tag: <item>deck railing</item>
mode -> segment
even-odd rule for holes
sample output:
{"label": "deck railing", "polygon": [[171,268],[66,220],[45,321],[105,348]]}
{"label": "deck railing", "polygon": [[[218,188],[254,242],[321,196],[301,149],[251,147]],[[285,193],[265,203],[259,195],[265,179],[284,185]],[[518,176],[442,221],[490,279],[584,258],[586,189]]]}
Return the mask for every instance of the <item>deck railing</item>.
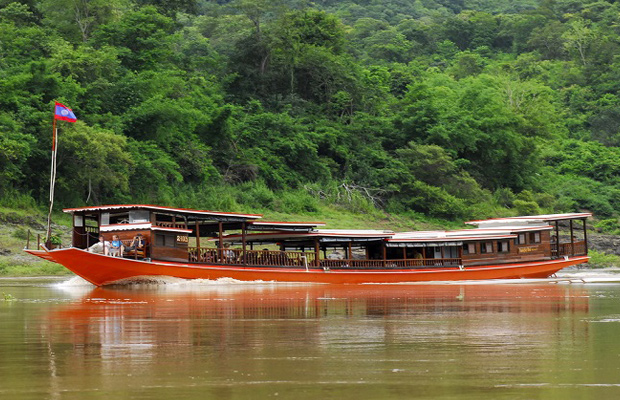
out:
{"label": "deck railing", "polygon": [[312,266],[315,258],[315,253],[303,252],[256,250],[246,250],[245,257],[242,249],[235,249],[225,248],[221,249],[188,247],[189,259],[187,261],[201,263],[212,263],[238,265],[286,266],[289,267],[299,267]]}
{"label": "deck railing", "polygon": [[244,259],[243,250],[226,248],[222,249],[188,247],[189,256],[188,261],[194,263],[207,263],[237,265],[292,267],[332,269],[345,269],[349,268],[364,269],[389,268],[428,268],[445,266],[456,267],[462,264],[462,259],[458,258],[412,259],[382,260],[338,259],[321,259],[318,266],[315,264],[315,252],[270,251],[266,250],[246,250]]}
{"label": "deck railing", "polygon": [[585,241],[579,241],[572,243],[560,243],[558,247],[558,244],[554,243],[551,244],[551,249],[552,257],[575,256],[586,255],[586,245]]}
{"label": "deck railing", "polygon": [[187,229],[187,225],[183,222],[179,222],[161,221],[156,221],[154,226],[165,228],[183,229]]}

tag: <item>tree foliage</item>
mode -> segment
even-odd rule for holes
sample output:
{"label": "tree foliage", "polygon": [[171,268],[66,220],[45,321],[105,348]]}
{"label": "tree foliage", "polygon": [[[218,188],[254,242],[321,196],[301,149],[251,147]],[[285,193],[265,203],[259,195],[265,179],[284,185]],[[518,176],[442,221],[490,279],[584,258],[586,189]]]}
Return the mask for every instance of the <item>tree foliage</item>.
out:
{"label": "tree foliage", "polygon": [[74,109],[80,121],[74,125],[60,123],[58,205],[65,206],[131,200],[180,205],[312,211],[319,200],[344,204],[365,213],[378,206],[394,212],[420,212],[443,218],[485,217],[495,214],[588,210],[611,216],[620,213],[619,190],[620,102],[620,4],[616,2],[448,0],[402,1],[355,0],[314,2],[247,0],[220,2],[185,0],[111,0],[107,1],[5,0],[0,5],[0,191],[30,193],[39,203],[46,200],[53,101],[61,101]]}

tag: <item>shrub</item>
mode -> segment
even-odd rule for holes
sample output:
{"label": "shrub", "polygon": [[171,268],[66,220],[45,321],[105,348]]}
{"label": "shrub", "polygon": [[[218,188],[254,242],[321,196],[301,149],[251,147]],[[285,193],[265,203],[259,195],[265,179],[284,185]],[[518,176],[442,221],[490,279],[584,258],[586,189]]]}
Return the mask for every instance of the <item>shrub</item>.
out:
{"label": "shrub", "polygon": [[515,200],[514,205],[519,215],[535,215],[540,214],[540,210],[537,203],[533,201]]}
{"label": "shrub", "polygon": [[610,219],[605,219],[600,221],[593,225],[600,232],[604,233],[617,235],[620,234],[620,231],[618,223],[618,219],[614,218]]}
{"label": "shrub", "polygon": [[279,211],[286,213],[308,213],[317,212],[319,208],[318,201],[304,190],[296,190],[294,191],[288,191],[282,192],[278,199],[274,202],[275,208]]}
{"label": "shrub", "polygon": [[589,250],[589,255],[591,258],[588,264],[591,268],[608,268],[613,267],[620,266],[620,256],[596,251],[597,250]]}
{"label": "shrub", "polygon": [[[12,232],[12,236],[15,238],[23,240],[26,240],[28,236],[28,229],[24,228],[26,227],[19,226]],[[32,237],[32,232],[31,234],[31,239]]]}

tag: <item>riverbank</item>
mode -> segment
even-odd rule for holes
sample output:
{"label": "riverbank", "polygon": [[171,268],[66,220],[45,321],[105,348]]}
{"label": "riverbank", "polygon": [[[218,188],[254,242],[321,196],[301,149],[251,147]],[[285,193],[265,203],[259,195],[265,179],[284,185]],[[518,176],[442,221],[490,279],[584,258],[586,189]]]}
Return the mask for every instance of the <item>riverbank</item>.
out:
{"label": "riverbank", "polygon": [[[0,208],[0,276],[38,276],[61,275],[72,275],[72,273],[60,265],[28,255],[23,250],[28,240],[28,232],[30,232],[30,248],[36,248],[37,234],[44,238],[47,223],[46,216],[38,210],[31,209],[27,210]],[[63,216],[56,216],[57,223],[52,224],[52,232],[59,236],[64,243],[70,243],[70,219]]]}

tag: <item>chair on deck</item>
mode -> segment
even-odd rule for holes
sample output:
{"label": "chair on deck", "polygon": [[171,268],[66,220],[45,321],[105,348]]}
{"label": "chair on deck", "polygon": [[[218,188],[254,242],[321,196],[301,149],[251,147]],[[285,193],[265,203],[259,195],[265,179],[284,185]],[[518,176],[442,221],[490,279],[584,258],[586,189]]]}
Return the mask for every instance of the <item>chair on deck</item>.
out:
{"label": "chair on deck", "polygon": [[136,259],[141,258],[146,258],[147,248],[147,244],[146,240],[140,235],[139,237],[142,245],[139,246],[140,242],[136,242],[135,238],[130,241],[124,241],[124,257],[132,257]]}

